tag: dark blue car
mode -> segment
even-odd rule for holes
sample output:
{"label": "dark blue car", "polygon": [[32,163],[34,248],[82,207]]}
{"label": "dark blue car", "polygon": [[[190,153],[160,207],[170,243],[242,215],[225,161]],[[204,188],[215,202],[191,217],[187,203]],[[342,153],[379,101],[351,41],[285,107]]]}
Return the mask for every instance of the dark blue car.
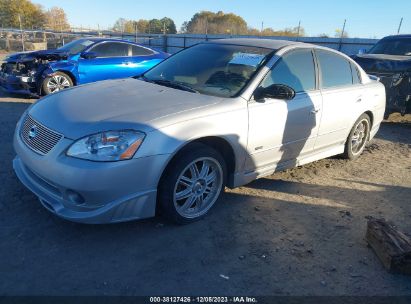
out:
{"label": "dark blue car", "polygon": [[0,76],[0,85],[8,92],[41,95],[45,95],[57,92],[63,89],[78,85],[101,80],[138,76],[168,57],[167,53],[157,51],[128,41],[100,38],[84,38],[69,43],[55,50],[39,51],[14,54],[8,57],[1,67]]}

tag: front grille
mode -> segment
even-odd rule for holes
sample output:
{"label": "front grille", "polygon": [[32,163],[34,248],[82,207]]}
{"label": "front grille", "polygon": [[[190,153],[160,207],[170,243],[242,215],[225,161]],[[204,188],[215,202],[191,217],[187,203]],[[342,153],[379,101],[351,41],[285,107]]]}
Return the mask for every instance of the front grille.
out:
{"label": "front grille", "polygon": [[21,137],[28,147],[29,147],[34,151],[40,154],[45,155],[53,149],[63,136],[60,134],[49,129],[36,121],[29,115],[27,115],[24,120],[20,131]]}

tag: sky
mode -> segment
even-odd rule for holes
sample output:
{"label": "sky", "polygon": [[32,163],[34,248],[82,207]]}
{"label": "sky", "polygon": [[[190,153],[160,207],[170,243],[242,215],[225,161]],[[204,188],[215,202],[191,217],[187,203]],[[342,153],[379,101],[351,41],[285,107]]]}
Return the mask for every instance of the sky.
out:
{"label": "sky", "polygon": [[132,20],[169,17],[174,20],[178,30],[184,21],[188,21],[195,13],[203,10],[231,12],[243,17],[249,26],[260,29],[263,21],[265,27],[271,27],[275,29],[282,29],[286,27],[296,27],[301,20],[301,25],[305,30],[307,36],[315,36],[323,33],[333,36],[337,29],[342,29],[344,19],[347,19],[346,30],[350,37],[371,38],[380,38],[397,32],[401,17],[405,17],[401,29],[401,33],[411,33],[411,0],[305,0],[177,0],[88,0],[32,0],[47,9],[56,6],[62,7],[65,11],[72,26],[77,27],[106,29],[112,26],[119,17]]}

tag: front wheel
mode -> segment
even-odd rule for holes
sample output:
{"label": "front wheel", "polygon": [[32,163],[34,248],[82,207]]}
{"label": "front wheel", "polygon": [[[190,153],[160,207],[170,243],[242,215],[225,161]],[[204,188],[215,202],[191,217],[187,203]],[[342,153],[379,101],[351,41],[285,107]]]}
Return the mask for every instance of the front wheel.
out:
{"label": "front wheel", "polygon": [[51,94],[56,93],[62,90],[73,86],[73,82],[71,78],[66,74],[62,72],[56,72],[51,76],[47,77],[43,82],[42,87],[42,91],[44,95],[48,95]]}
{"label": "front wheel", "polygon": [[344,157],[348,159],[353,160],[359,157],[363,151],[370,137],[370,119],[367,114],[363,114],[355,123],[347,139],[345,147]]}
{"label": "front wheel", "polygon": [[200,144],[193,144],[192,146],[184,150],[168,167],[159,184],[159,192],[158,201],[160,212],[166,217],[176,223],[181,224],[189,223],[198,220],[207,214],[218,199],[224,187],[226,167],[224,160],[218,152],[207,146]]}

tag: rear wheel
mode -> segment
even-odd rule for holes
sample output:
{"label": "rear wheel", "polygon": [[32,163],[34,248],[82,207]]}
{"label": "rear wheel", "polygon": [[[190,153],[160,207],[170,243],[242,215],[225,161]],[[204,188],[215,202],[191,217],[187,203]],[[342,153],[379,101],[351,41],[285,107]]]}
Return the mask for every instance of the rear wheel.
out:
{"label": "rear wheel", "polygon": [[192,146],[184,150],[168,167],[159,184],[159,203],[160,212],[166,217],[176,223],[183,224],[192,222],[198,220],[207,214],[218,199],[224,187],[226,167],[224,160],[218,152],[208,146],[200,144],[193,144]]}
{"label": "rear wheel", "polygon": [[71,78],[66,74],[62,72],[56,72],[51,76],[47,77],[43,82],[42,89],[43,94],[46,95],[52,94],[73,86],[73,82]]}
{"label": "rear wheel", "polygon": [[348,137],[346,142],[344,156],[345,158],[353,160],[359,157],[363,151],[370,137],[370,119],[367,114],[363,114],[355,123]]}

